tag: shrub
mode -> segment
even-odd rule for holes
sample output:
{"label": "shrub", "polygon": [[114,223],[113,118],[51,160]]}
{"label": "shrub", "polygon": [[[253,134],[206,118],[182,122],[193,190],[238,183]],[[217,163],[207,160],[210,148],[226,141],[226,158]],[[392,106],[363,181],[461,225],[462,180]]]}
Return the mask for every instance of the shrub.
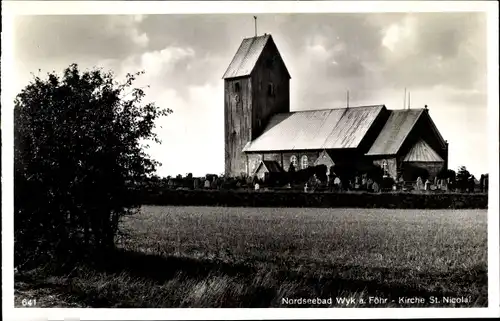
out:
{"label": "shrub", "polygon": [[360,208],[419,208],[423,209],[470,208],[487,208],[488,202],[488,195],[482,194],[441,193],[431,194],[420,194],[399,192],[381,193],[377,194],[369,193],[339,193],[331,192],[303,193],[302,190],[296,191],[286,191],[288,190],[261,193],[252,191],[232,191],[228,190],[210,191],[197,191],[167,190],[163,193],[152,193],[145,195],[144,204],[149,205],[204,206],[266,207],[302,207],[335,208],[349,207]]}
{"label": "shrub", "polygon": [[15,189],[14,208],[15,266],[26,263],[40,264],[55,258],[76,258],[83,252],[96,254],[103,250],[113,247],[120,217],[133,212],[141,203],[140,192],[146,178],[154,172],[158,163],[150,159],[141,146],[141,142],[151,140],[159,142],[153,131],[155,118],[170,113],[170,109],[161,109],[152,104],[140,104],[145,95],[143,89],[131,88],[135,80],[142,72],[127,75],[124,84],[116,83],[111,73],[106,73],[98,69],[82,72],[75,63],[65,69],[62,77],[50,72],[46,80],[36,76],[15,98],[14,121],[14,151]]}

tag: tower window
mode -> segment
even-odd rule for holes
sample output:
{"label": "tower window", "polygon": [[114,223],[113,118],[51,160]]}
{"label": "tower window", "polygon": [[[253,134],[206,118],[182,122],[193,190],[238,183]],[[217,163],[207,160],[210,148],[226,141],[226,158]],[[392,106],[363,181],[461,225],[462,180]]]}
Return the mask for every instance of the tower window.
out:
{"label": "tower window", "polygon": [[306,169],[308,166],[308,157],[305,155],[304,154],[301,158],[301,167],[302,169]]}
{"label": "tower window", "polygon": [[274,84],[273,83],[269,83],[268,86],[268,95],[270,96],[274,96],[275,92]]}
{"label": "tower window", "polygon": [[234,85],[234,89],[236,93],[239,93],[240,91],[240,83],[238,82],[237,81]]}
{"label": "tower window", "polygon": [[293,164],[294,168],[297,168],[298,164],[297,156],[296,155],[292,155],[290,159],[290,163]]}

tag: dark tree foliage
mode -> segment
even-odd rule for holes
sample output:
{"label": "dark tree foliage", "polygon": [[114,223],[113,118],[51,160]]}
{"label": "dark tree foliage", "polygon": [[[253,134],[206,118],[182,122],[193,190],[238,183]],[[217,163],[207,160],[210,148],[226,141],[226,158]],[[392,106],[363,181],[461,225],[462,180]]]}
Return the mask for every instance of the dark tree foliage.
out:
{"label": "dark tree foliage", "polygon": [[466,168],[465,166],[460,166],[458,171],[456,174],[456,180],[457,186],[460,191],[465,192],[468,187],[469,189],[470,181],[469,183],[469,178],[471,178],[471,174],[470,173]]}
{"label": "dark tree foliage", "polygon": [[333,166],[333,171],[335,174],[335,176],[339,177],[339,178],[344,185],[354,178],[357,173],[355,166],[351,164],[337,164]]}
{"label": "dark tree foliage", "polygon": [[310,181],[310,180],[314,175],[323,182],[326,182],[326,173],[327,169],[326,165],[319,165],[315,166],[310,166],[304,169],[300,169],[300,170],[292,172],[288,172],[289,180],[290,182],[303,184]]}
{"label": "dark tree foliage", "polygon": [[449,178],[451,182],[454,182],[456,178],[456,173],[454,170],[450,169],[444,169],[444,168],[437,174],[437,178],[440,179],[447,179]]}
{"label": "dark tree foliage", "polygon": [[371,179],[379,184],[382,182],[384,174],[384,170],[381,167],[377,166],[370,166],[368,170],[367,168],[366,174],[367,172],[367,177]]}
{"label": "dark tree foliage", "polygon": [[404,174],[403,176],[405,181],[415,181],[420,177],[425,183],[425,180],[429,178],[429,173],[427,169],[421,167],[410,165],[406,165],[408,166],[405,166]]}
{"label": "dark tree foliage", "polygon": [[322,164],[320,165],[315,166],[315,172],[317,177],[321,182],[325,183],[327,180],[327,173],[328,167],[325,165]]}
{"label": "dark tree foliage", "polygon": [[140,204],[140,184],[154,172],[158,163],[148,156],[142,143],[149,141],[160,142],[153,131],[155,118],[171,113],[171,109],[160,109],[152,103],[146,104],[142,102],[145,95],[142,89],[131,87],[141,72],[127,75],[124,83],[116,82],[112,73],[97,69],[81,72],[76,64],[71,64],[61,76],[51,72],[45,80],[36,75],[15,99],[14,121],[15,193],[15,265],[21,268],[26,263],[40,264],[54,259],[71,258],[85,253],[96,254],[113,247],[121,216],[134,212]]}

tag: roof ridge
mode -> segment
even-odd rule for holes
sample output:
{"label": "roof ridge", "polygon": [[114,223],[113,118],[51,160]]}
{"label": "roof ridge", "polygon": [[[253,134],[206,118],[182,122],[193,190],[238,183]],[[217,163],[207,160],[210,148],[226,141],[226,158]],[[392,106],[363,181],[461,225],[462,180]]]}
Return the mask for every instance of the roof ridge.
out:
{"label": "roof ridge", "polygon": [[[385,107],[385,105],[384,104],[381,104],[377,105],[371,105],[361,106],[345,107],[327,108],[321,109],[301,110],[287,112],[290,113],[309,112],[326,111],[348,109],[353,109],[368,108]],[[279,113],[282,114],[287,114],[285,113]]]}
{"label": "roof ridge", "polygon": [[272,36],[269,34],[263,34],[265,35],[255,36],[251,37],[243,38],[243,40],[255,39],[256,38],[268,37]]}
{"label": "roof ridge", "polygon": [[414,110],[421,111],[426,109],[424,108],[414,108],[410,109],[404,108],[406,109],[389,109],[387,110],[396,111],[416,111]]}

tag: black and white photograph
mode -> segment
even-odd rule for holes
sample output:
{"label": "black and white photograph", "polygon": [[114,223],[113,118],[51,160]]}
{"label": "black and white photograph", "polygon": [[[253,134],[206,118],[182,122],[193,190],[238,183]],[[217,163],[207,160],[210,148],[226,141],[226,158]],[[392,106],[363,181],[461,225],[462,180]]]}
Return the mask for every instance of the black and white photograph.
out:
{"label": "black and white photograph", "polygon": [[[18,8],[2,24],[2,196],[3,278],[11,281],[4,288],[4,309],[38,318],[58,310],[61,317],[85,317],[73,311],[113,308],[109,318],[128,314],[149,319],[148,308],[287,308],[287,317],[304,316],[326,307],[347,312],[400,309],[393,317],[409,317],[415,307],[460,317],[476,311],[497,314],[500,303],[498,293],[498,62],[491,66],[491,54],[498,59],[498,5],[463,1],[463,10],[438,10],[417,1],[400,10],[376,10],[374,4],[341,2],[324,10],[314,2],[275,2],[273,7],[227,2],[226,7],[200,2],[174,8],[170,2],[134,3],[136,11],[120,11],[120,2],[102,4],[77,1],[84,11],[66,13],[55,3],[48,4],[55,12],[20,14]],[[5,28],[10,29],[10,44],[5,37]],[[197,318],[209,318],[201,309]],[[366,5],[375,10],[356,10]]]}

